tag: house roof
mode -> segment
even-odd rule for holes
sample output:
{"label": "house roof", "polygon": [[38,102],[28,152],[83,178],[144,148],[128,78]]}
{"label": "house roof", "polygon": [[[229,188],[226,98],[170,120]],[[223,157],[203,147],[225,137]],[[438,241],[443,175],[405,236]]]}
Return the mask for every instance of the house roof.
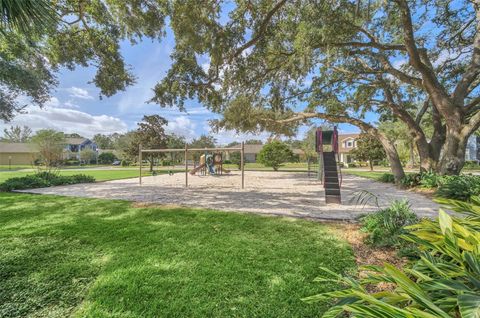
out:
{"label": "house roof", "polygon": [[30,143],[14,143],[0,142],[0,153],[33,153],[38,151],[35,145]]}
{"label": "house roof", "polygon": [[345,148],[343,142],[350,139],[356,139],[360,136],[359,135],[358,133],[354,134],[343,134],[339,135],[339,152],[342,153],[347,153],[354,149],[353,147],[349,148]]}
{"label": "house roof", "polygon": [[252,153],[256,154],[260,152],[263,147],[263,145],[261,144],[245,144],[244,147],[244,152],[247,153]]}
{"label": "house roof", "polygon": [[86,138],[66,138],[65,140],[67,145],[80,145],[89,140]]}
{"label": "house roof", "polygon": [[346,139],[353,139],[351,138],[355,139],[358,138],[360,134],[356,133],[352,133],[350,134],[340,134],[339,137],[339,141],[341,142],[345,140]]}

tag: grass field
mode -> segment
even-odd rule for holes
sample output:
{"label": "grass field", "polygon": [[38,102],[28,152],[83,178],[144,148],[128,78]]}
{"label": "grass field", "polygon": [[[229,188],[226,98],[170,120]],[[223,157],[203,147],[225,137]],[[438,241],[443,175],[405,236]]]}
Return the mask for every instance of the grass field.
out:
{"label": "grass field", "polygon": [[[69,175],[82,174],[93,176],[97,181],[103,181],[121,179],[131,178],[138,177],[140,171],[131,169],[129,170],[114,169],[106,170],[68,170],[60,170],[58,174],[69,176]],[[0,183],[1,183],[10,178],[16,177],[20,177],[35,173],[35,171],[0,171]],[[142,175],[147,176],[152,175],[147,171],[143,171]],[[168,170],[162,170],[157,173],[168,173]]]}
{"label": "grass field", "polygon": [[355,270],[354,259],[349,245],[335,237],[327,225],[302,220],[179,208],[133,207],[128,202],[59,197],[54,196],[0,193],[0,317],[268,317],[319,317],[328,304],[305,304],[299,298],[333,288],[332,283],[316,283],[312,280],[320,273],[319,267],[326,267],[336,272]]}
{"label": "grass field", "polygon": [[358,176],[371,179],[378,181],[381,176],[386,173],[391,173],[388,171],[365,171],[350,169],[342,169],[343,174],[344,173]]}

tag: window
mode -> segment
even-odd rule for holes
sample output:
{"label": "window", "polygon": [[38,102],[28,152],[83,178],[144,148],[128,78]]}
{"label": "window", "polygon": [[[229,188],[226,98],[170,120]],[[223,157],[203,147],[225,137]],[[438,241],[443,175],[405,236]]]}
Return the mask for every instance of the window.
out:
{"label": "window", "polygon": [[350,140],[346,142],[346,148],[352,148],[353,146],[353,141]]}

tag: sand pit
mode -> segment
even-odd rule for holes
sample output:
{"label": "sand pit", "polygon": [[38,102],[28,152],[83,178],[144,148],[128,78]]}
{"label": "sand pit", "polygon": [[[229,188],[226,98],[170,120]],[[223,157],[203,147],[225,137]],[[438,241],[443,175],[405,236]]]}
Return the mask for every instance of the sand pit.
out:
{"label": "sand pit", "polygon": [[138,178],[95,183],[64,186],[29,190],[24,192],[110,199],[122,199],[136,202],[173,205],[216,209],[226,211],[235,211],[337,220],[353,220],[362,214],[379,209],[372,202],[366,205],[358,204],[357,199],[359,191],[366,190],[378,197],[378,203],[381,207],[385,207],[394,199],[408,199],[416,213],[423,217],[432,217],[436,216],[439,206],[426,197],[419,194],[397,189],[392,185],[377,182],[367,179],[350,175],[343,175],[342,192],[342,205],[325,205],[323,187],[317,180],[308,177],[306,173],[298,172],[287,172],[245,171],[245,189],[241,190],[241,181],[240,172],[234,172],[221,176],[189,176],[189,188],[185,188],[185,174],[177,173],[171,176],[167,175],[160,175],[148,177],[143,177],[143,184],[139,185]]}

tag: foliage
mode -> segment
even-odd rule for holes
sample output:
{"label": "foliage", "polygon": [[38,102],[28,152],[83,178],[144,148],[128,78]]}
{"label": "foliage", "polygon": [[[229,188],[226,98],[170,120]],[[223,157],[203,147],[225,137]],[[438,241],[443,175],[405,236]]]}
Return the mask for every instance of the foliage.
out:
{"label": "foliage", "polygon": [[422,174],[418,173],[409,173],[405,175],[405,177],[401,180],[401,184],[406,187],[416,187],[420,184],[422,176]]}
{"label": "foliage", "polygon": [[121,162],[121,166],[124,167],[126,167],[130,165],[130,161],[125,159],[124,158]]}
{"label": "foliage", "polygon": [[105,153],[101,153],[98,157],[98,162],[101,164],[110,164],[119,159],[111,152],[103,152]]}
{"label": "foliage", "polygon": [[[168,141],[168,136],[165,131],[165,126],[169,123],[166,119],[158,115],[145,115],[140,123],[138,123],[138,129],[127,134],[125,138],[126,138],[123,151],[127,158],[133,160],[137,158],[139,154],[139,146],[141,145],[143,149],[165,149]],[[148,155],[144,155],[143,158],[149,161],[150,165],[150,170],[152,172],[154,161],[166,155],[162,153],[149,153]]]}
{"label": "foliage", "polygon": [[[240,171],[241,167],[241,152],[235,151],[237,152],[234,152],[230,153],[230,163],[237,165],[237,166]],[[244,164],[245,162],[245,156],[244,158]],[[225,161],[224,163],[226,163]]]}
{"label": "foliage", "polygon": [[412,210],[408,200],[394,200],[389,207],[367,215],[361,218],[362,230],[368,233],[366,242],[375,246],[386,247],[398,247],[401,242],[399,236],[405,233],[404,227],[418,222],[418,219],[416,215]]}
{"label": "foliage", "polygon": [[28,33],[33,30],[38,31],[52,26],[58,18],[56,15],[54,8],[50,2],[46,0],[24,0],[20,1],[12,0],[0,0],[0,34],[5,33],[4,29],[17,30],[23,33]]}
{"label": "foliage", "polygon": [[2,140],[13,143],[24,143],[28,142],[32,134],[32,131],[30,127],[26,126],[20,127],[22,126],[11,126],[9,129],[5,128],[4,131],[4,136]]}
{"label": "foliage", "polygon": [[438,187],[442,179],[446,177],[443,177],[434,172],[426,172],[421,174],[421,178],[419,183],[422,187],[430,189]]}
{"label": "foliage", "polygon": [[278,169],[283,163],[288,162],[292,159],[293,155],[292,151],[288,145],[280,141],[274,140],[264,145],[258,155],[257,160],[258,162],[263,164],[267,167],[273,167],[274,171],[278,171]]}
{"label": "foliage", "polygon": [[[355,263],[351,248],[336,236],[328,224],[297,219],[295,223],[283,218],[274,218],[251,214],[229,213],[202,209],[165,206],[149,206],[135,207],[129,202],[121,200],[103,200],[45,195],[0,193],[0,261],[2,272],[0,276],[0,316],[5,318],[22,317],[102,317],[109,316],[132,317],[259,317],[266,318],[289,317],[314,317],[327,309],[327,303],[307,306],[299,299],[303,295],[308,295],[318,290],[316,284],[310,281],[321,265],[337,272],[354,270]],[[335,288],[334,284],[326,283],[321,290]]]}
{"label": "foliage", "polygon": [[89,164],[96,159],[96,152],[89,148],[86,148],[80,151],[80,160],[85,163],[88,164]]}
{"label": "foliage", "polygon": [[82,183],[91,183],[96,181],[94,177],[82,174],[78,174],[69,176],[60,175],[49,172],[42,172],[36,174],[19,177],[11,178],[0,184],[0,191],[10,191],[17,190],[38,188],[62,185]]}
{"label": "foliage", "polygon": [[[369,273],[365,278],[344,277],[325,268],[326,275],[316,280],[321,282],[332,281],[344,285],[346,289],[314,295],[303,300],[310,302],[336,299],[338,300],[323,317],[335,317],[347,312],[353,317],[371,318],[382,317],[419,317],[426,318],[441,317],[445,318],[454,317],[470,318],[478,317],[480,306],[480,197],[474,197],[471,204],[442,199],[441,203],[445,204],[465,216],[450,216],[440,209],[438,220],[423,219],[420,223],[408,227],[409,232],[403,236],[405,240],[414,244],[421,250],[420,258],[400,269],[388,263],[383,266],[365,266]],[[386,290],[369,292],[371,285],[386,284],[391,286]]]}
{"label": "foliage", "polygon": [[92,139],[98,147],[98,148],[103,149],[113,149],[114,147],[114,141],[113,141],[111,136],[103,134],[95,134],[93,138]]}
{"label": "foliage", "polygon": [[480,195],[480,176],[470,175],[461,175],[457,176],[447,176],[443,177],[437,190],[436,195],[440,197],[459,200],[464,201],[469,201],[472,196],[476,196]]}
{"label": "foliage", "polygon": [[65,138],[63,132],[58,132],[52,129],[44,129],[38,131],[31,139],[33,144],[35,144],[38,149],[41,158],[47,169],[50,170],[55,167],[61,166],[62,161],[62,157],[65,144]]}
{"label": "foliage", "polygon": [[191,141],[188,146],[190,148],[214,148],[216,145],[216,140],[214,136],[204,135],[203,134],[198,138],[196,138]]}
{"label": "foliage", "polygon": [[395,183],[395,179],[393,174],[389,173],[383,173],[378,179],[378,181],[386,183]]}
{"label": "foliage", "polygon": [[383,146],[377,137],[367,133],[361,133],[356,141],[357,145],[350,153],[356,159],[362,161],[369,161],[370,170],[373,170],[373,161],[381,160],[385,158],[386,156]]}

